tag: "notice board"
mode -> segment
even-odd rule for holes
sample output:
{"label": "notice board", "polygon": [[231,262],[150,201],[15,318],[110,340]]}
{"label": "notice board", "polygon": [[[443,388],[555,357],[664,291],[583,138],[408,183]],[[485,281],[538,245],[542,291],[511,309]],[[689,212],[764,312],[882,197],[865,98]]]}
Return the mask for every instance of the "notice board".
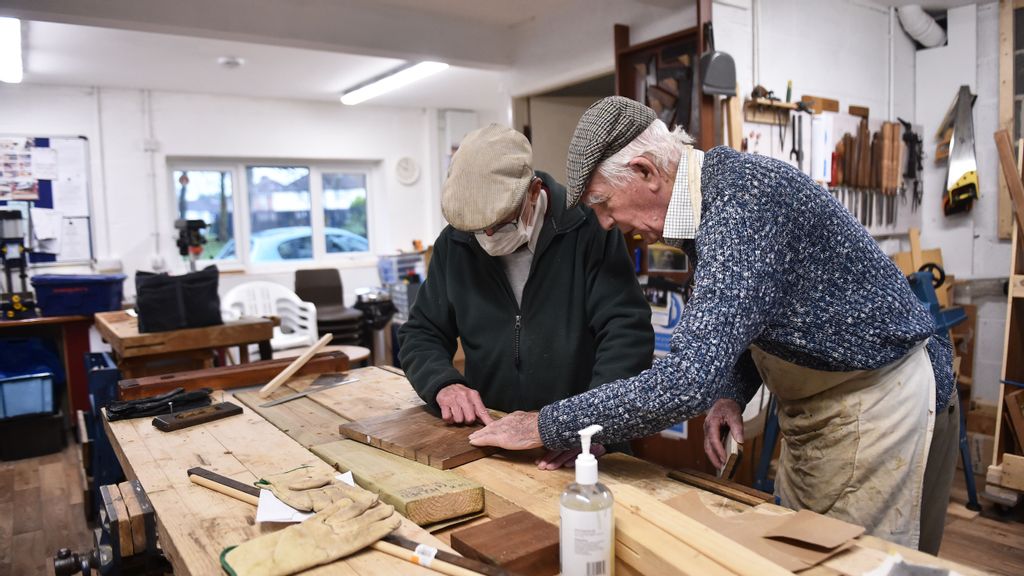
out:
{"label": "notice board", "polygon": [[25,240],[32,250],[28,260],[34,265],[53,263],[88,263],[93,256],[89,175],[89,140],[81,136],[32,137],[28,136],[0,135],[0,205],[20,210],[27,224],[28,236]]}

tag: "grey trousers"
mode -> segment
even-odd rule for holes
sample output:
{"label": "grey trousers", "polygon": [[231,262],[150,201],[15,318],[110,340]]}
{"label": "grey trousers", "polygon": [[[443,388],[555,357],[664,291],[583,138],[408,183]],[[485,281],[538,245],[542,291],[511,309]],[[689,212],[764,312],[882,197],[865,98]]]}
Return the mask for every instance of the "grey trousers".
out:
{"label": "grey trousers", "polygon": [[939,550],[944,530],[945,519],[953,476],[955,472],[959,445],[960,409],[956,389],[947,408],[937,413],[923,481],[919,549],[924,552],[936,555]]}

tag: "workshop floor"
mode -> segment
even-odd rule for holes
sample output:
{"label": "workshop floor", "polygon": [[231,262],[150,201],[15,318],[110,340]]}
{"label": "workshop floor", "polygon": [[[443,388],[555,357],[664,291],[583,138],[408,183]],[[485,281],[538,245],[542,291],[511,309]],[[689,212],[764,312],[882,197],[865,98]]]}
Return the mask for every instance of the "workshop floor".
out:
{"label": "workshop floor", "polygon": [[[958,470],[952,487],[950,511],[947,515],[945,530],[939,556],[969,566],[999,574],[1014,576],[1024,574],[1024,507],[1020,506],[1002,516],[993,505],[982,500],[982,511],[979,515],[969,519],[960,516],[969,513],[964,506],[968,499],[962,471]],[[979,489],[983,488],[984,478],[979,476],[977,481]]]}
{"label": "workshop floor", "polygon": [[[62,453],[11,462],[0,462],[0,576],[52,575],[52,556],[62,546],[81,552],[91,548],[91,534],[84,519],[81,506],[82,494],[78,471],[77,445],[71,444]],[[960,517],[961,506],[967,499],[962,475],[957,475],[951,497],[956,513],[948,515],[946,530],[940,556],[973,567],[1009,576],[1024,574],[1024,513],[1018,506],[1015,518],[1000,520],[992,505],[986,505],[983,514],[969,519]]]}
{"label": "workshop floor", "polygon": [[84,518],[82,504],[82,489],[78,469],[77,445],[72,442],[62,453],[10,462],[0,462],[0,576],[28,576],[53,574],[52,557],[59,548],[66,547],[76,551],[91,549],[91,535]]}

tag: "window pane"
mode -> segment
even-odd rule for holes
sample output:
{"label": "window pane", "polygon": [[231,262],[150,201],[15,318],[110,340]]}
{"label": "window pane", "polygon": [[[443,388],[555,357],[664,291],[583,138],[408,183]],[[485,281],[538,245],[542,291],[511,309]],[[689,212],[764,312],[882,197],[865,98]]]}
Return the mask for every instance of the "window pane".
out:
{"label": "window pane", "polygon": [[323,198],[326,244],[327,252],[363,252],[369,250],[368,239],[366,173],[323,173]]}
{"label": "window pane", "polygon": [[273,167],[251,166],[247,168],[251,225],[250,262],[263,262],[287,259],[312,259],[311,236],[311,198],[309,190],[309,167]]}
{"label": "window pane", "polygon": [[206,243],[200,259],[230,259],[238,258],[234,248],[233,231],[233,208],[231,172],[216,170],[172,170],[176,193],[178,218],[203,220],[207,225],[205,231]]}

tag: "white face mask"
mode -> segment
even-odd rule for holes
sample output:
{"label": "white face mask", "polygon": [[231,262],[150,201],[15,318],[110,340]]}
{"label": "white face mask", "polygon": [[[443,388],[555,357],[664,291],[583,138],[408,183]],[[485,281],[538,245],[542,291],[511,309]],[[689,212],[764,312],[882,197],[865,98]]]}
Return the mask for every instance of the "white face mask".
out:
{"label": "white face mask", "polygon": [[533,211],[531,220],[528,224],[524,224],[521,213],[515,222],[515,226],[508,230],[498,231],[489,236],[484,232],[475,233],[476,238],[481,247],[490,255],[494,257],[507,255],[514,252],[533,237],[537,223],[542,221],[546,205],[542,200],[547,198],[543,189]]}

